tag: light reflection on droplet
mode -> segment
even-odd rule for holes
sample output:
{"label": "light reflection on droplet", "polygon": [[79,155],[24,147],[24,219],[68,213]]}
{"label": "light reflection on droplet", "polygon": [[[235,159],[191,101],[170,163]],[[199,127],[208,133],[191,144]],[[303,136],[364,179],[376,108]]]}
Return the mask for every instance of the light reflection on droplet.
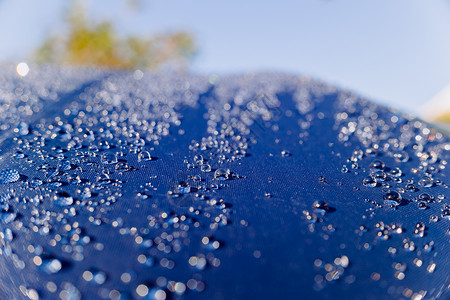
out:
{"label": "light reflection on droplet", "polygon": [[30,69],[29,68],[28,64],[24,62],[20,62],[22,63],[17,64],[16,69],[16,71],[19,76],[24,77],[28,75]]}

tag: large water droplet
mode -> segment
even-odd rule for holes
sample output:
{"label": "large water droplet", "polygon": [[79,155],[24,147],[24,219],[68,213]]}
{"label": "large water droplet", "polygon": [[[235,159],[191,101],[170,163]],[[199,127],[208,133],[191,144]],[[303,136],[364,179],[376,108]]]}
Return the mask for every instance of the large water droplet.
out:
{"label": "large water droplet", "polygon": [[389,174],[395,177],[398,177],[402,176],[402,172],[400,168],[396,167],[392,169],[389,172]]}
{"label": "large water droplet", "polygon": [[197,164],[202,165],[204,163],[204,159],[202,155],[198,155],[194,156],[194,162]]}
{"label": "large water droplet", "polygon": [[424,193],[420,194],[418,198],[420,201],[431,202],[433,198],[432,196],[427,193]]}
{"label": "large water droplet", "polygon": [[419,209],[423,209],[423,210],[428,208],[428,206],[426,202],[424,201],[419,201],[417,206],[418,206]]}
{"label": "large water droplet", "polygon": [[433,186],[433,181],[430,177],[426,176],[425,176],[421,178],[418,182],[419,185],[424,187],[428,188]]}
{"label": "large water droplet", "polygon": [[150,152],[146,151],[143,151],[138,154],[138,159],[139,163],[141,161],[148,161],[152,160],[152,156],[151,158]]}
{"label": "large water droplet", "polygon": [[376,187],[377,185],[377,183],[375,179],[371,176],[368,176],[363,179],[363,185],[369,187]]}
{"label": "large water droplet", "polygon": [[210,165],[208,164],[204,164],[202,165],[201,166],[201,171],[204,172],[211,172],[211,170],[212,170]]}
{"label": "large water droplet", "polygon": [[216,170],[214,174],[214,178],[218,180],[225,180],[229,179],[229,177],[231,173],[229,169],[220,168]]}
{"label": "large water droplet", "polygon": [[384,202],[387,205],[392,205],[396,206],[400,204],[402,200],[402,198],[400,194],[398,192],[394,191],[389,191],[383,196]]}
{"label": "large water droplet", "polygon": [[111,181],[109,175],[104,172],[103,172],[97,176],[97,182],[101,185],[107,185],[111,183]]}
{"label": "large water droplet", "polygon": [[441,214],[442,218],[444,218],[450,220],[450,207],[448,206],[446,206],[442,209]]}
{"label": "large water droplet", "polygon": [[375,160],[370,164],[370,168],[373,169],[383,170],[385,167],[385,163],[380,160]]}

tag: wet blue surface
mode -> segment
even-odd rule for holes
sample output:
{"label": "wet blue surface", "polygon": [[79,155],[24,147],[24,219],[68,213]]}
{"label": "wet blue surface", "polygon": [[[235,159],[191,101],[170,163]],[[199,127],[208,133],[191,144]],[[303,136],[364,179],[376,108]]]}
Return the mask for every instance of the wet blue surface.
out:
{"label": "wet blue surface", "polygon": [[[427,124],[376,105],[351,93],[302,77],[278,74],[254,74],[221,78],[133,72],[106,73],[101,71],[41,68],[23,78],[11,73],[2,76],[0,88],[1,149],[0,156],[0,191],[1,216],[0,297],[6,299],[39,298],[48,299],[284,299],[448,299],[450,285],[448,188],[450,139]],[[21,175],[19,181],[2,180],[4,174],[11,179],[12,169]],[[403,199],[394,202],[384,201],[394,191]],[[151,154],[152,160],[138,159],[146,150]],[[362,183],[368,175],[375,188]],[[375,160],[383,161],[384,166],[376,167]]]}

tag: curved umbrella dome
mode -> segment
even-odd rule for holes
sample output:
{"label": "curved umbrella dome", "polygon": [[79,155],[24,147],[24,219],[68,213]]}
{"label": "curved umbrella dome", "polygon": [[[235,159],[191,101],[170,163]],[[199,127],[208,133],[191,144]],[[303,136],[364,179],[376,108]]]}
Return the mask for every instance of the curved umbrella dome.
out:
{"label": "curved umbrella dome", "polygon": [[377,105],[350,92],[304,77],[281,74],[253,74],[223,77],[134,72],[115,72],[81,69],[34,68],[24,78],[6,70],[0,78],[0,196],[1,214],[0,299],[182,299],[445,299],[449,297],[450,276],[448,162],[450,155],[450,139],[428,124]]}

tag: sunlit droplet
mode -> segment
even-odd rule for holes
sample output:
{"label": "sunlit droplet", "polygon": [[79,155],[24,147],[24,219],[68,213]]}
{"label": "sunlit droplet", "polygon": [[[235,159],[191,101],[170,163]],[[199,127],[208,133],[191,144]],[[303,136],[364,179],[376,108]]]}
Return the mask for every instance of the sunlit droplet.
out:
{"label": "sunlit droplet", "polygon": [[24,62],[22,62],[17,65],[16,70],[19,76],[24,77],[28,74],[30,69],[29,68],[28,64]]}

